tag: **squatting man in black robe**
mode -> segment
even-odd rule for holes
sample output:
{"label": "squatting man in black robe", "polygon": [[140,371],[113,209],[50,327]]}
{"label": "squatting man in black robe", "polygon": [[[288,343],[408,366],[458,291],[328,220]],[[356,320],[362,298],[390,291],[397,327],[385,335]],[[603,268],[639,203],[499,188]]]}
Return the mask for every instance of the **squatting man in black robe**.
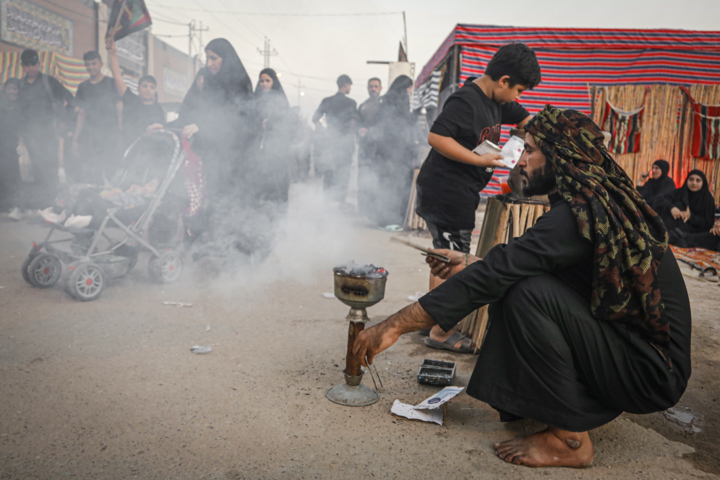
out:
{"label": "squatting man in black robe", "polygon": [[433,274],[450,280],[381,323],[359,334],[352,353],[372,364],[374,356],[393,345],[401,335],[439,324],[446,332],[472,311],[489,304],[490,324],[466,392],[498,409],[502,421],[527,418],[549,426],[543,432],[495,444],[496,455],[507,462],[535,467],[550,466],[582,467],[591,465],[594,453],[588,431],[609,422],[623,412],[642,414],[665,410],[680,401],[691,372],[690,353],[691,319],[689,300],[682,276],[667,242],[668,233],[659,217],[649,208],[623,170],[614,162],[603,145],[602,131],[586,115],[572,110],[559,110],[549,105],[526,125],[525,151],[518,165],[524,180],[523,194],[528,196],[548,193],[553,207],[524,235],[490,250],[484,260],[451,250],[436,250],[451,257],[449,264],[429,259]]}

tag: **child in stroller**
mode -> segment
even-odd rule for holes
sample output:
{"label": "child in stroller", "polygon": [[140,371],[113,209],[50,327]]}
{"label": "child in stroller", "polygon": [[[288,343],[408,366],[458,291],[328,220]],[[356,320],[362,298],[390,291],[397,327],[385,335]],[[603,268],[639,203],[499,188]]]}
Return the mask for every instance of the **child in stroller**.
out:
{"label": "child in stroller", "polygon": [[[75,185],[59,196],[54,207],[43,211],[51,229],[44,241],[34,245],[22,266],[23,279],[37,288],[50,288],[60,280],[63,264],[68,265],[69,274],[66,278],[65,289],[71,296],[81,301],[93,300],[99,297],[105,287],[107,280],[126,276],[135,266],[139,251],[146,250],[152,252],[147,271],[153,280],[164,283],[176,281],[181,275],[183,264],[182,257],[172,243],[183,214],[187,214],[190,201],[189,189],[198,190],[188,180],[186,152],[190,152],[188,143],[167,130],[156,130],[140,137],[127,149],[117,172],[107,186]],[[56,230],[71,234],[69,238],[50,240]],[[70,242],[70,252],[59,249],[56,244]],[[120,230],[120,238],[113,238],[108,229]],[[185,180],[176,174],[182,167]],[[197,170],[196,180],[201,177]]]}

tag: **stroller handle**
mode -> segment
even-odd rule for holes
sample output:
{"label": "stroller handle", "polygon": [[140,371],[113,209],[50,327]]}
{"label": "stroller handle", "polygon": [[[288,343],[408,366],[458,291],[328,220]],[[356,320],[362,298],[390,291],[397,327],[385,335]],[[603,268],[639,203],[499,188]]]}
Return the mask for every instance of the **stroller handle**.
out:
{"label": "stroller handle", "polygon": [[[143,137],[147,135],[158,134],[170,134],[174,136],[179,138],[183,138],[183,133],[182,135],[183,128],[171,128],[163,127],[162,129],[158,129],[152,130],[143,134],[139,138]],[[194,138],[185,138],[191,147],[194,142]]]}

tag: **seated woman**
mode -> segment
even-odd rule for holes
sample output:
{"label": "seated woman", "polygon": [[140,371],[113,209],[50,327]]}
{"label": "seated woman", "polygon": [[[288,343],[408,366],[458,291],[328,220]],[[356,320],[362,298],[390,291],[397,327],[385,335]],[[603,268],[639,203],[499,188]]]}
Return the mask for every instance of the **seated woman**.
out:
{"label": "seated woman", "polygon": [[677,231],[691,234],[708,232],[713,227],[715,206],[713,196],[709,190],[705,174],[699,170],[691,170],[682,188],[656,198],[654,207],[667,227],[668,232],[677,234]]}
{"label": "seated woman", "polygon": [[[645,200],[652,208],[657,208],[654,204],[656,199],[665,194],[676,190],[675,182],[667,175],[671,167],[667,161],[661,159],[654,162],[651,172],[644,172],[640,176],[640,178],[637,184],[644,180],[643,186],[637,186],[637,191],[642,195]],[[649,173],[652,176],[648,179]]]}

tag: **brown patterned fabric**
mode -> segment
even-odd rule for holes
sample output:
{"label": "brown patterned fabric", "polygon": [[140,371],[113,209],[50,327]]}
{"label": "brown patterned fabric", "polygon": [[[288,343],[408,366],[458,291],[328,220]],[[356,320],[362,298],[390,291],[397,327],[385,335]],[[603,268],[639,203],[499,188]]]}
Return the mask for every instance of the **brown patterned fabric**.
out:
{"label": "brown patterned fabric", "polygon": [[591,308],[593,315],[600,320],[622,322],[646,339],[663,353],[668,351],[670,339],[669,323],[664,319],[661,295],[654,282],[658,266],[668,246],[668,233],[660,217],[650,208],[621,167],[614,161],[605,148],[601,129],[586,115],[574,110],[561,110],[548,105],[524,127],[532,136],[537,145],[555,169],[558,190],[569,203],[576,217],[581,235],[594,245]]}

